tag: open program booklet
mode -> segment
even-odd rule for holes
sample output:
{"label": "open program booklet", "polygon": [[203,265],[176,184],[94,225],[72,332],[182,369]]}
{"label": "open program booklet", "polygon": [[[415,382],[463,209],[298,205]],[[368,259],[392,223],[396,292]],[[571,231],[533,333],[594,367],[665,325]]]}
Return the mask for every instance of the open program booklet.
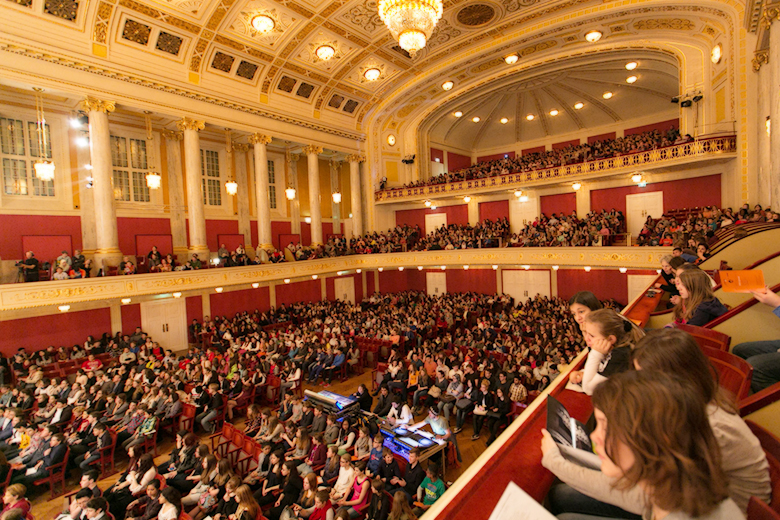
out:
{"label": "open program booklet", "polygon": [[547,395],[547,430],[558,445],[563,456],[571,461],[591,469],[601,469],[601,461],[593,451],[589,436],[589,432],[584,425],[572,417],[566,409],[555,397]]}
{"label": "open program booklet", "polygon": [[506,488],[494,510],[488,520],[555,520],[555,517],[516,484],[511,481]]}

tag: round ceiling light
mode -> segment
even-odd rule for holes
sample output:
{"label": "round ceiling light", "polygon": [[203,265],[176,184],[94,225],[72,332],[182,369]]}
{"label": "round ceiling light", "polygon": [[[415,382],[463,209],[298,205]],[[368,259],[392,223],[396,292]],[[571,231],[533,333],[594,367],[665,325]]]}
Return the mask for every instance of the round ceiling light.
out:
{"label": "round ceiling light", "polygon": [[505,118],[501,118],[500,121],[501,124],[507,124],[509,120],[507,119],[509,118],[503,117]]}
{"label": "round ceiling light", "polygon": [[601,96],[605,99],[609,99],[613,97],[613,93],[611,92],[606,92]]}
{"label": "round ceiling light", "polygon": [[518,55],[516,54],[513,54],[509,55],[504,58],[506,63],[511,65],[512,64],[516,63],[519,59]]}
{"label": "round ceiling light", "polygon": [[637,62],[627,62],[625,66],[626,70],[632,71],[632,70],[636,69],[638,65]]}
{"label": "round ceiling light", "polygon": [[330,60],[335,54],[335,50],[332,46],[328,45],[322,45],[317,48],[315,52],[319,59],[325,61]]}
{"label": "round ceiling light", "polygon": [[580,102],[576,102],[578,103],[575,103],[574,108],[578,110],[583,108],[584,107],[584,103]]}
{"label": "round ceiling light", "polygon": [[534,120],[535,116],[532,114],[528,114],[526,117],[527,120],[530,121]]}
{"label": "round ceiling light", "polygon": [[713,64],[717,64],[721,61],[723,48],[721,44],[718,44],[712,49],[711,54],[711,60]]}
{"label": "round ceiling light", "polygon": [[390,146],[394,146],[396,142],[396,139],[394,135],[391,134],[387,136],[387,142]]}
{"label": "round ceiling light", "polygon": [[626,82],[630,84],[632,84],[636,82],[637,80],[637,76],[633,76],[633,75],[626,78]]}
{"label": "round ceiling light", "polygon": [[252,18],[251,23],[253,28],[257,31],[261,33],[265,33],[269,32],[275,28],[275,23],[274,19],[267,15],[257,15]]}
{"label": "round ceiling light", "polygon": [[589,31],[591,32],[586,33],[585,38],[588,42],[593,43],[595,43],[601,39],[603,35],[601,31],[595,30]]}
{"label": "round ceiling light", "polygon": [[572,184],[572,188],[574,191],[578,191],[582,186],[583,185],[579,182],[575,182]]}
{"label": "round ceiling light", "polygon": [[481,120],[480,117],[476,116],[472,118],[472,120],[474,123],[478,123]]}
{"label": "round ceiling light", "polygon": [[454,85],[454,83],[453,82],[448,80],[449,81],[444,82],[441,86],[443,90],[448,91],[452,89]]}
{"label": "round ceiling light", "polygon": [[560,112],[556,109],[553,109],[549,112],[550,116],[557,116],[559,113]]}
{"label": "round ceiling light", "polygon": [[457,118],[458,118],[462,117],[463,113],[462,111],[457,111],[452,114]]}
{"label": "round ceiling light", "polygon": [[376,81],[381,75],[381,71],[377,68],[369,68],[364,71],[364,78],[368,81]]}

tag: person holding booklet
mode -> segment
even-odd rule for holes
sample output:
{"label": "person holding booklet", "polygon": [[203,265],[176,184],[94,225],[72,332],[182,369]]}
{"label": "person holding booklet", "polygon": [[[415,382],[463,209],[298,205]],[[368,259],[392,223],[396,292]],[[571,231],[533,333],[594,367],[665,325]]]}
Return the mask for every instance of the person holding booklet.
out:
{"label": "person holding booklet", "polygon": [[[685,391],[706,403],[706,418],[719,449],[719,468],[727,476],[729,496],[744,513],[751,495],[766,501],[770,499],[771,485],[767,460],[758,440],[735,411],[733,402],[719,387],[712,375],[710,363],[691,335],[680,330],[667,328],[650,332],[634,349],[632,363],[634,368],[652,377],[664,378],[670,374],[679,374],[685,377]],[[583,515],[587,518],[615,518],[624,519],[639,518],[647,502],[647,491],[641,487],[615,486],[619,483],[604,469],[603,458],[601,472],[570,461],[549,434],[544,431],[542,445],[543,456],[542,464],[564,482],[555,485],[548,495],[550,510],[556,514],[570,513]],[[636,417],[643,417],[641,410],[633,410],[631,402],[627,401],[622,406]],[[663,423],[669,428],[676,428],[678,421],[672,413]],[[667,429],[662,433],[665,438],[674,438],[676,433]],[[645,430],[643,423],[632,430],[636,436]],[[594,393],[594,406],[598,407]],[[679,367],[686,367],[682,373]]]}

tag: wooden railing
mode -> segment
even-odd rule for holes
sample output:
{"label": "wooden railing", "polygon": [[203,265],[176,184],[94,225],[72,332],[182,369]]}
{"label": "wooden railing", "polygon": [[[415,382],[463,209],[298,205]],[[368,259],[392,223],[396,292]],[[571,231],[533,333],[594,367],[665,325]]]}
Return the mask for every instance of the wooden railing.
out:
{"label": "wooden railing", "polygon": [[423,186],[386,189],[375,192],[375,201],[379,203],[414,200],[431,197],[437,197],[516,188],[537,184],[543,184],[563,180],[573,180],[599,174],[612,174],[624,169],[628,170],[648,166],[661,166],[665,164],[684,162],[688,159],[699,158],[712,158],[728,154],[736,154],[736,136],[726,136],[694,141],[668,147],[592,161],[532,171]]}

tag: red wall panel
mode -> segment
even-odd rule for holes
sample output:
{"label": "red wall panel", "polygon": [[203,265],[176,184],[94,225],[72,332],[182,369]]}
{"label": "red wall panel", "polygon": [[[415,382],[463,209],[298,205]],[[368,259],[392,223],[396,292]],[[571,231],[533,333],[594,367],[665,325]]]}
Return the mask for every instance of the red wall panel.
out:
{"label": "red wall panel", "polygon": [[394,269],[392,270],[386,270],[379,273],[379,288],[381,293],[398,293],[408,291],[408,274],[407,270],[401,271]]}
{"label": "red wall panel", "polygon": [[430,161],[436,161],[438,158],[438,162],[443,163],[444,163],[444,152],[441,150],[433,148],[431,148],[430,151]]}
{"label": "red wall panel", "polygon": [[163,255],[173,254],[172,235],[168,234],[156,235],[158,234],[146,234],[144,235],[135,235],[135,250],[129,252],[122,250],[127,255],[147,255],[151,251],[153,246],[157,246],[159,252]]}
{"label": "red wall panel", "polygon": [[272,241],[275,248],[280,249],[286,246],[288,242],[280,242],[280,235],[285,234],[291,234],[291,222],[277,221],[272,221],[271,223]]}
{"label": "red wall panel", "polygon": [[421,271],[415,268],[413,269],[407,269],[407,284],[408,290],[413,291],[427,291],[426,271]]}
{"label": "red wall panel", "polygon": [[626,209],[626,195],[649,192],[662,191],[664,211],[710,205],[721,206],[721,177],[719,173],[715,175],[648,184],[644,189],[635,185],[591,191],[591,211],[614,208],[625,213]]}
{"label": "red wall panel", "polygon": [[540,208],[541,212],[550,217],[553,213],[569,215],[576,210],[576,194],[572,192],[573,193],[567,193],[542,196],[540,198]]}
{"label": "red wall panel", "polygon": [[499,201],[495,201],[479,203],[479,220],[482,221],[489,219],[495,221],[501,218],[509,218],[509,200],[501,200]]}
{"label": "red wall panel", "polygon": [[657,130],[662,133],[668,131],[670,127],[679,128],[679,119],[672,119],[670,120],[664,121],[647,125],[626,129],[623,131],[625,136],[637,134],[646,132],[654,130]]}
{"label": "red wall panel", "polygon": [[132,304],[128,305],[122,305],[121,308],[122,334],[130,334],[134,332],[137,327],[141,327],[141,313],[140,304]]}
{"label": "red wall panel", "polygon": [[471,157],[462,155],[455,153],[451,152],[447,152],[448,170],[452,172],[463,168],[467,168],[471,166]]}
{"label": "red wall panel", "polygon": [[[259,242],[258,239],[258,226],[256,220],[250,220],[250,236],[252,245],[256,248]],[[246,243],[245,246],[246,248]]]}
{"label": "red wall panel", "polygon": [[616,270],[610,270],[592,269],[591,272],[586,272],[582,269],[562,269],[557,270],[557,280],[558,296],[566,300],[578,292],[584,290],[592,291],[600,299],[613,298],[623,305],[627,303],[628,292],[627,279],[627,273],[623,274]]}
{"label": "red wall panel", "polygon": [[575,140],[571,140],[552,144],[552,148],[553,150],[557,150],[565,148],[571,146],[576,146],[580,144],[581,144],[579,139],[573,139]]}
{"label": "red wall panel", "polygon": [[515,153],[516,152],[512,151],[507,152],[485,156],[477,157],[477,163],[487,162],[502,159],[506,157],[513,159],[515,158]]}
{"label": "red wall panel", "polygon": [[424,233],[425,228],[425,215],[430,214],[447,213],[447,225],[455,224],[462,225],[468,225],[468,207],[465,203],[460,205],[438,207],[436,210],[426,209],[404,210],[396,211],[396,225],[408,225],[413,227],[417,224]]}
{"label": "red wall panel", "polygon": [[309,280],[307,281],[295,282],[288,284],[280,284],[276,286],[276,300],[277,306],[286,305],[297,302],[314,302],[321,301],[321,284],[320,280]]}
{"label": "red wall panel", "polygon": [[495,294],[497,290],[497,277],[496,272],[491,269],[472,269],[468,270],[454,268],[446,270],[447,292],[474,292],[484,294]]}
{"label": "red wall panel", "polygon": [[589,136],[586,143],[591,144],[598,141],[610,140],[614,140],[616,137],[616,132],[610,132],[606,133],[593,136]]}
{"label": "red wall panel", "polygon": [[307,246],[311,244],[311,224],[306,223],[301,221],[301,241],[302,245]]}
{"label": "red wall panel", "polygon": [[365,297],[368,299],[376,292],[374,275],[374,271],[367,271],[366,274],[366,290]]}
{"label": "red wall panel", "polygon": [[225,235],[238,235],[238,220],[206,220],[205,222],[206,229],[207,245],[210,251],[215,252],[220,248],[218,236],[222,234]]}
{"label": "red wall panel", "polygon": [[257,289],[249,289],[227,292],[210,294],[210,303],[212,316],[226,316],[230,318],[238,312],[247,311],[252,312],[256,309],[264,312],[270,309],[270,292],[268,287],[261,287]]}
{"label": "red wall panel", "polygon": [[82,344],[88,335],[99,337],[105,332],[112,332],[111,327],[110,309],[100,309],[62,313],[41,317],[36,317],[5,321],[0,322],[0,352],[7,356],[14,354],[22,346],[26,348],[28,352],[44,349],[51,345],[56,347]]}
{"label": "red wall panel", "polygon": [[528,155],[534,153],[541,153],[545,151],[545,146],[539,146],[531,148],[521,150],[521,155],[523,156]]}
{"label": "red wall panel", "polygon": [[[171,235],[170,219],[164,218],[139,218],[117,217],[117,228],[119,239],[119,247],[125,255],[146,255],[152,249],[142,250],[137,250],[137,244],[136,235]],[[164,244],[161,237],[161,243],[157,244],[160,252],[165,254],[173,252],[172,247],[167,250],[163,249]],[[144,247],[148,244],[144,243],[142,244]]]}
{"label": "red wall panel", "polygon": [[186,308],[186,313],[188,326],[192,321],[193,319],[197,319],[198,321],[202,321],[204,317],[202,310],[202,296],[199,295],[195,296],[189,296],[185,298]]}
{"label": "red wall panel", "polygon": [[239,245],[244,245],[245,239],[244,235],[240,234],[219,234],[216,238],[220,248],[222,244],[225,244],[226,249],[231,252],[236,250]]}
{"label": "red wall panel", "polygon": [[63,250],[68,252],[69,256],[73,254],[72,243],[72,237],[69,235],[35,235],[31,236],[22,236],[22,248],[24,252],[32,251],[41,264],[45,262],[50,262],[54,267],[56,258],[60,256]]}
{"label": "red wall panel", "polygon": [[[0,257],[6,260],[22,259],[24,255],[22,236],[43,235],[67,235],[71,237],[71,241],[73,249],[82,249],[81,225],[79,216],[22,215],[0,215]],[[40,261],[50,261],[54,259],[45,259],[36,254]],[[54,257],[59,256],[59,251]]]}

